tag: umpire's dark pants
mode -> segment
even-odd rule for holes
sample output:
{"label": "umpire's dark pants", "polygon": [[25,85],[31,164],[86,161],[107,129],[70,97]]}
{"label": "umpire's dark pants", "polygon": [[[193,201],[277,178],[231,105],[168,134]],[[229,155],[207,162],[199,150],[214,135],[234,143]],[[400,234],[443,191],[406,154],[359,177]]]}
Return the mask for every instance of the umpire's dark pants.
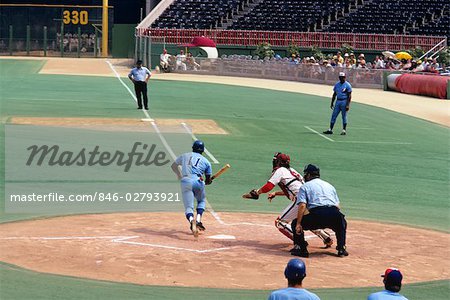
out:
{"label": "umpire's dark pants", "polygon": [[[147,83],[144,81],[135,81],[134,83],[135,91],[137,99],[138,108],[142,108],[143,107],[142,104],[144,104],[144,108],[148,108],[147,86]],[[143,102],[145,103],[142,103],[142,95],[143,97]]]}
{"label": "umpire's dark pants", "polygon": [[[346,242],[346,233],[347,223],[344,216],[337,207],[333,206],[324,206],[311,209],[308,214],[303,216],[301,223],[303,230],[312,230],[330,228],[335,232],[337,241],[337,249],[344,249]],[[294,244],[298,245],[302,248],[306,248],[307,244],[304,237],[304,233],[297,234],[295,228],[297,224],[297,219],[294,219],[291,225],[293,230],[294,240]]]}

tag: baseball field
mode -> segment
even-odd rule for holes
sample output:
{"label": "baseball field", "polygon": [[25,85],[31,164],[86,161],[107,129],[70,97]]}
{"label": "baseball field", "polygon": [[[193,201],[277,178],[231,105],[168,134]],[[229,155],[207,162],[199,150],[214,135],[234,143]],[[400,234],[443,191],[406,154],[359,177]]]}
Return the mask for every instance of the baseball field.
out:
{"label": "baseball field", "polygon": [[[208,230],[196,240],[192,235],[182,212],[139,212],[65,215],[50,217],[2,213],[0,217],[0,297],[6,299],[266,299],[271,290],[286,286],[283,270],[291,256],[288,251],[292,245],[272,224],[288,201],[280,196],[270,203],[264,196],[257,201],[241,199],[242,194],[265,183],[271,172],[271,160],[274,152],[281,151],[291,155],[291,166],[300,171],[310,162],[321,167],[321,177],[336,186],[348,224],[347,246],[350,256],[337,258],[334,249],[322,249],[318,239],[308,235],[311,255],[305,260],[308,273],[303,285],[323,299],[364,299],[369,293],[383,289],[380,274],[389,266],[400,268],[404,276],[402,294],[411,299],[448,299],[450,295],[450,268],[449,137],[449,104],[445,101],[378,91],[356,89],[350,112],[347,136],[319,134],[327,129],[331,112],[329,106],[332,87],[288,82],[218,78],[157,73],[149,84],[150,114],[157,125],[189,126],[195,135],[205,142],[215,172],[228,162],[232,167],[205,190],[210,208],[203,221]],[[1,141],[5,145],[5,125],[41,125],[53,127],[106,129],[115,133],[128,126],[143,131],[152,126],[141,110],[136,110],[131,83],[126,77],[127,67],[118,62],[109,64],[105,60],[0,59]],[[5,203],[5,172],[1,172],[1,203]],[[5,169],[5,150],[1,147],[1,167]],[[339,133],[341,124],[339,118],[334,131]]]}

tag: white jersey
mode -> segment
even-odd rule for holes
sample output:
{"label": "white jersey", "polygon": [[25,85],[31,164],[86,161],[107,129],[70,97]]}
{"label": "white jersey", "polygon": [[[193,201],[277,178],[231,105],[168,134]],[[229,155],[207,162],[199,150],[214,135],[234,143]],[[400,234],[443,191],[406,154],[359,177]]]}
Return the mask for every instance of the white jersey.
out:
{"label": "white jersey", "polygon": [[170,55],[166,53],[167,54],[162,53],[160,56],[160,61],[163,62],[167,63],[169,59]]}
{"label": "white jersey", "polygon": [[291,201],[295,201],[299,190],[302,185],[303,185],[304,181],[303,177],[298,173],[295,169],[291,168],[288,169],[284,167],[280,167],[273,172],[271,178],[267,181],[275,185],[279,185],[285,194]]}

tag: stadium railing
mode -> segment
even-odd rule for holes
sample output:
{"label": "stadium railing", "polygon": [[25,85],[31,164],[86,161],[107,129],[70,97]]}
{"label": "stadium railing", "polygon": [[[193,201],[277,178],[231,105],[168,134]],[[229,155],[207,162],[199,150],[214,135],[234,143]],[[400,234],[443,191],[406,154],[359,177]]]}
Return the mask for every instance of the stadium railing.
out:
{"label": "stadium railing", "polygon": [[194,37],[203,36],[211,38],[218,45],[243,46],[255,46],[263,42],[267,42],[276,47],[287,47],[292,44],[294,44],[302,48],[309,48],[313,46],[324,49],[340,49],[344,43],[350,45],[356,50],[387,50],[396,51],[405,50],[419,46],[426,51],[430,49],[438,43],[445,40],[447,45],[447,38],[443,36],[396,35],[378,34],[331,33],[327,32],[303,32],[269,31],[231,30],[171,29],[136,28],[136,36],[141,37],[148,37],[158,39],[163,39],[166,44],[187,44],[191,42]]}

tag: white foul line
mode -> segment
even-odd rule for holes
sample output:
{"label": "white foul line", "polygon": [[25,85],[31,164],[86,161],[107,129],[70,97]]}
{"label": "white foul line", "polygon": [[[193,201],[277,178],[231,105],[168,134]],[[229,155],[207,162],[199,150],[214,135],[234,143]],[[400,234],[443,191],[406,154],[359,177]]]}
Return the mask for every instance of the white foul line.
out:
{"label": "white foul line", "polygon": [[[151,121],[151,124],[157,133],[159,137],[171,156],[173,160],[176,160],[176,156],[162,134],[161,133],[157,125],[154,121]],[[126,84],[123,81],[120,76],[117,72],[112,64],[108,61],[106,61],[109,66],[123,86],[126,88],[132,97],[132,98],[137,104],[137,101],[136,97]],[[210,212],[214,217],[220,223],[219,219],[217,219],[217,215],[214,211],[212,207],[206,199],[206,206]],[[151,119],[151,118],[147,111],[143,109],[143,111],[147,118]]]}
{"label": "white foul line", "polygon": [[[199,139],[197,139],[197,138],[187,125],[186,123],[182,122],[181,124],[184,128],[191,136],[194,141]],[[205,147],[205,154],[207,154],[215,164],[219,164],[219,162]]]}
{"label": "white foul line", "polygon": [[0,238],[0,240],[23,240],[27,239],[34,240],[85,240],[106,239],[124,239],[137,238],[140,236],[63,236],[59,237],[8,237]]}
{"label": "white foul line", "polygon": [[380,141],[337,141],[335,142],[342,143],[349,143],[372,144],[384,144],[401,145],[412,145],[412,143],[406,142],[398,142]]}
{"label": "white foul line", "polygon": [[320,133],[313,129],[308,126],[304,126],[304,127],[312,132],[317,134],[322,137],[332,142],[336,142],[334,140]]}
{"label": "white foul line", "polygon": [[134,237],[124,237],[126,238],[121,238],[112,240],[112,242],[119,243],[128,244],[132,245],[147,246],[156,248],[160,248],[174,250],[178,250],[191,252],[202,253],[214,252],[226,250],[231,249],[231,247],[212,248],[212,249],[201,250],[171,246],[156,244],[138,242],[126,241]]}

